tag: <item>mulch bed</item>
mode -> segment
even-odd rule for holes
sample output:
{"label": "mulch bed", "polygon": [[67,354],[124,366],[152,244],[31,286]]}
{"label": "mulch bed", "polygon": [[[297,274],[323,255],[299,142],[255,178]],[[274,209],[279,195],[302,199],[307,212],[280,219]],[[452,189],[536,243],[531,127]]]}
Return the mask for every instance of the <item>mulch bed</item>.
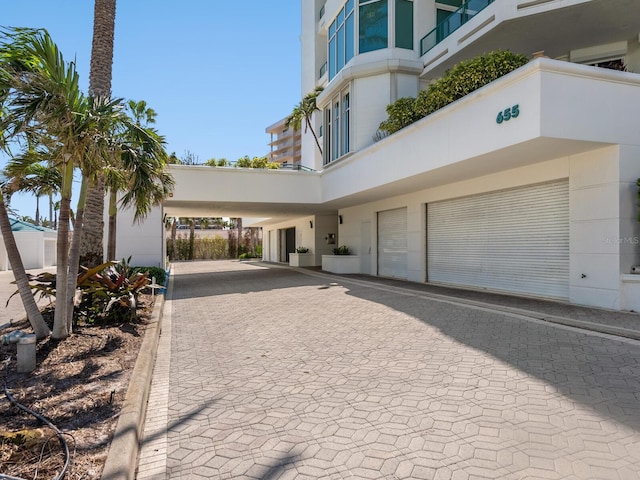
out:
{"label": "mulch bed", "polygon": [[[13,405],[5,395],[4,382],[13,398],[19,403],[45,417],[63,433],[70,453],[65,479],[95,479],[100,477],[113,433],[146,328],[151,318],[154,297],[142,294],[139,299],[138,319],[133,322],[105,325],[78,325],[71,337],[59,342],[49,338],[37,343],[37,367],[32,373],[16,373],[16,345],[0,346],[0,358],[2,370],[0,374],[0,474],[27,479],[52,479],[61,473],[65,463],[65,456],[62,444],[54,430],[38,419]],[[14,330],[32,331],[26,320],[1,331],[2,335]],[[45,316],[50,326],[53,321]]]}

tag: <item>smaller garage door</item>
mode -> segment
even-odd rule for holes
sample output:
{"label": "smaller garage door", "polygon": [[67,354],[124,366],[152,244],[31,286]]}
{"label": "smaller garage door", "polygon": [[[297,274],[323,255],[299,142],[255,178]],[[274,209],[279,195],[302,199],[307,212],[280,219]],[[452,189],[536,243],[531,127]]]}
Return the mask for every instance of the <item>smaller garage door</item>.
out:
{"label": "smaller garage door", "polygon": [[569,192],[567,180],[460,198],[429,204],[427,209],[428,281],[463,285],[567,299],[569,284]]}
{"label": "smaller garage door", "polygon": [[378,276],[406,279],[408,278],[407,267],[407,208],[401,208],[387,211],[378,212]]}

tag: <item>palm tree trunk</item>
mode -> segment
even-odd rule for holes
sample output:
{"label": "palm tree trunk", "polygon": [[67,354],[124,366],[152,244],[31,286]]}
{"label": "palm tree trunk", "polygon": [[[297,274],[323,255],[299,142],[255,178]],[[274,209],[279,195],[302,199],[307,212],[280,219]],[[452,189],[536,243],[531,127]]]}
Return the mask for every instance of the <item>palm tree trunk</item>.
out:
{"label": "palm tree trunk", "polygon": [[176,244],[177,222],[178,219],[174,217],[171,226],[171,243],[172,247],[171,249],[172,255],[170,259],[171,261],[175,260],[176,256],[175,246]]}
{"label": "palm tree trunk", "polygon": [[194,255],[195,233],[195,218],[191,218],[190,221],[190,229],[189,244],[188,259],[190,260],[194,260]]}
{"label": "palm tree trunk", "polygon": [[67,326],[67,281],[69,273],[69,240],[70,206],[72,189],[73,171],[74,166],[71,159],[67,159],[64,170],[61,194],[57,240],[57,258],[56,281],[56,302],[52,338],[59,340],[67,338],[69,333]]}
{"label": "palm tree trunk", "polygon": [[322,154],[322,148],[320,144],[319,140],[312,126],[309,118],[306,118],[307,127],[310,129],[312,134],[314,138],[320,154]]}
{"label": "palm tree trunk", "polygon": [[35,221],[35,225],[38,226],[40,225],[40,207],[39,209],[40,201],[40,196],[38,195],[36,195],[36,202]]}
{"label": "palm tree trunk", "polygon": [[49,193],[49,228],[50,228],[54,225],[53,216],[53,197],[52,193]]}
{"label": "palm tree trunk", "polygon": [[31,326],[38,340],[45,338],[50,334],[50,330],[45,322],[33,296],[29,283],[13,233],[2,193],[0,191],[0,228],[11,267],[24,308]]}
{"label": "palm tree trunk", "polygon": [[242,234],[243,231],[242,218],[238,217],[240,218],[236,218],[237,233],[238,237],[238,243],[237,254],[239,257],[243,239]]}
{"label": "palm tree trunk", "polygon": [[80,245],[83,232],[83,224],[87,190],[87,180],[83,175],[76,213],[74,228],[69,256],[69,271],[67,279],[67,313],[67,329],[69,334],[72,333],[73,326],[74,306],[74,300],[79,270],[80,252]]}
{"label": "palm tree trunk", "polygon": [[103,263],[104,259],[103,239],[104,223],[104,178],[100,178],[97,185],[96,183],[88,188],[84,220],[84,233],[80,245],[80,264],[88,268],[94,267]]}
{"label": "palm tree trunk", "polygon": [[114,260],[116,257],[116,250],[117,218],[117,193],[115,189],[111,189],[109,193],[109,209],[108,230],[107,253],[107,260]]}
{"label": "palm tree trunk", "polygon": [[[95,0],[94,7],[94,18],[92,47],[89,82],[89,95],[108,98],[111,94],[111,87],[113,56],[116,4],[116,0]],[[80,260],[86,267],[93,267],[103,263],[104,255],[103,241],[104,225],[104,202],[105,192],[104,179],[102,175],[96,185],[89,188],[85,213],[84,239],[81,244],[81,255]]]}

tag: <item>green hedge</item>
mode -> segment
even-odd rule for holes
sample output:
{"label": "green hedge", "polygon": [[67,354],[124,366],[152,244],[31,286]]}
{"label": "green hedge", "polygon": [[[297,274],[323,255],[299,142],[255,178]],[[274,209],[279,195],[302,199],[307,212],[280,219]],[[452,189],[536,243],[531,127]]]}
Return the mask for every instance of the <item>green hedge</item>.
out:
{"label": "green hedge", "polygon": [[440,79],[431,84],[427,90],[420,91],[417,98],[403,97],[387,107],[388,119],[379,124],[380,138],[393,133],[442,108],[489,83],[526,64],[528,60],[526,56],[508,51],[495,51],[488,54],[458,63]]}

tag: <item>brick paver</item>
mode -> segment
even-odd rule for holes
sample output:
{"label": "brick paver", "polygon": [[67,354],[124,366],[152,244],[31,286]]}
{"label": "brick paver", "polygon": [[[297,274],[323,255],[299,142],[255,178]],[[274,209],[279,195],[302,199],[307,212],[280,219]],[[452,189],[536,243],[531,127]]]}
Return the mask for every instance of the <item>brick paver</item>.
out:
{"label": "brick paver", "polygon": [[[640,343],[548,323],[507,312],[435,299],[410,289],[377,287],[352,279],[237,262],[176,263],[164,319],[170,321],[170,336],[163,329],[154,379],[152,417],[143,442],[138,478],[329,479],[356,478],[423,479],[639,479],[640,475]],[[164,448],[167,456],[152,456]]]}

